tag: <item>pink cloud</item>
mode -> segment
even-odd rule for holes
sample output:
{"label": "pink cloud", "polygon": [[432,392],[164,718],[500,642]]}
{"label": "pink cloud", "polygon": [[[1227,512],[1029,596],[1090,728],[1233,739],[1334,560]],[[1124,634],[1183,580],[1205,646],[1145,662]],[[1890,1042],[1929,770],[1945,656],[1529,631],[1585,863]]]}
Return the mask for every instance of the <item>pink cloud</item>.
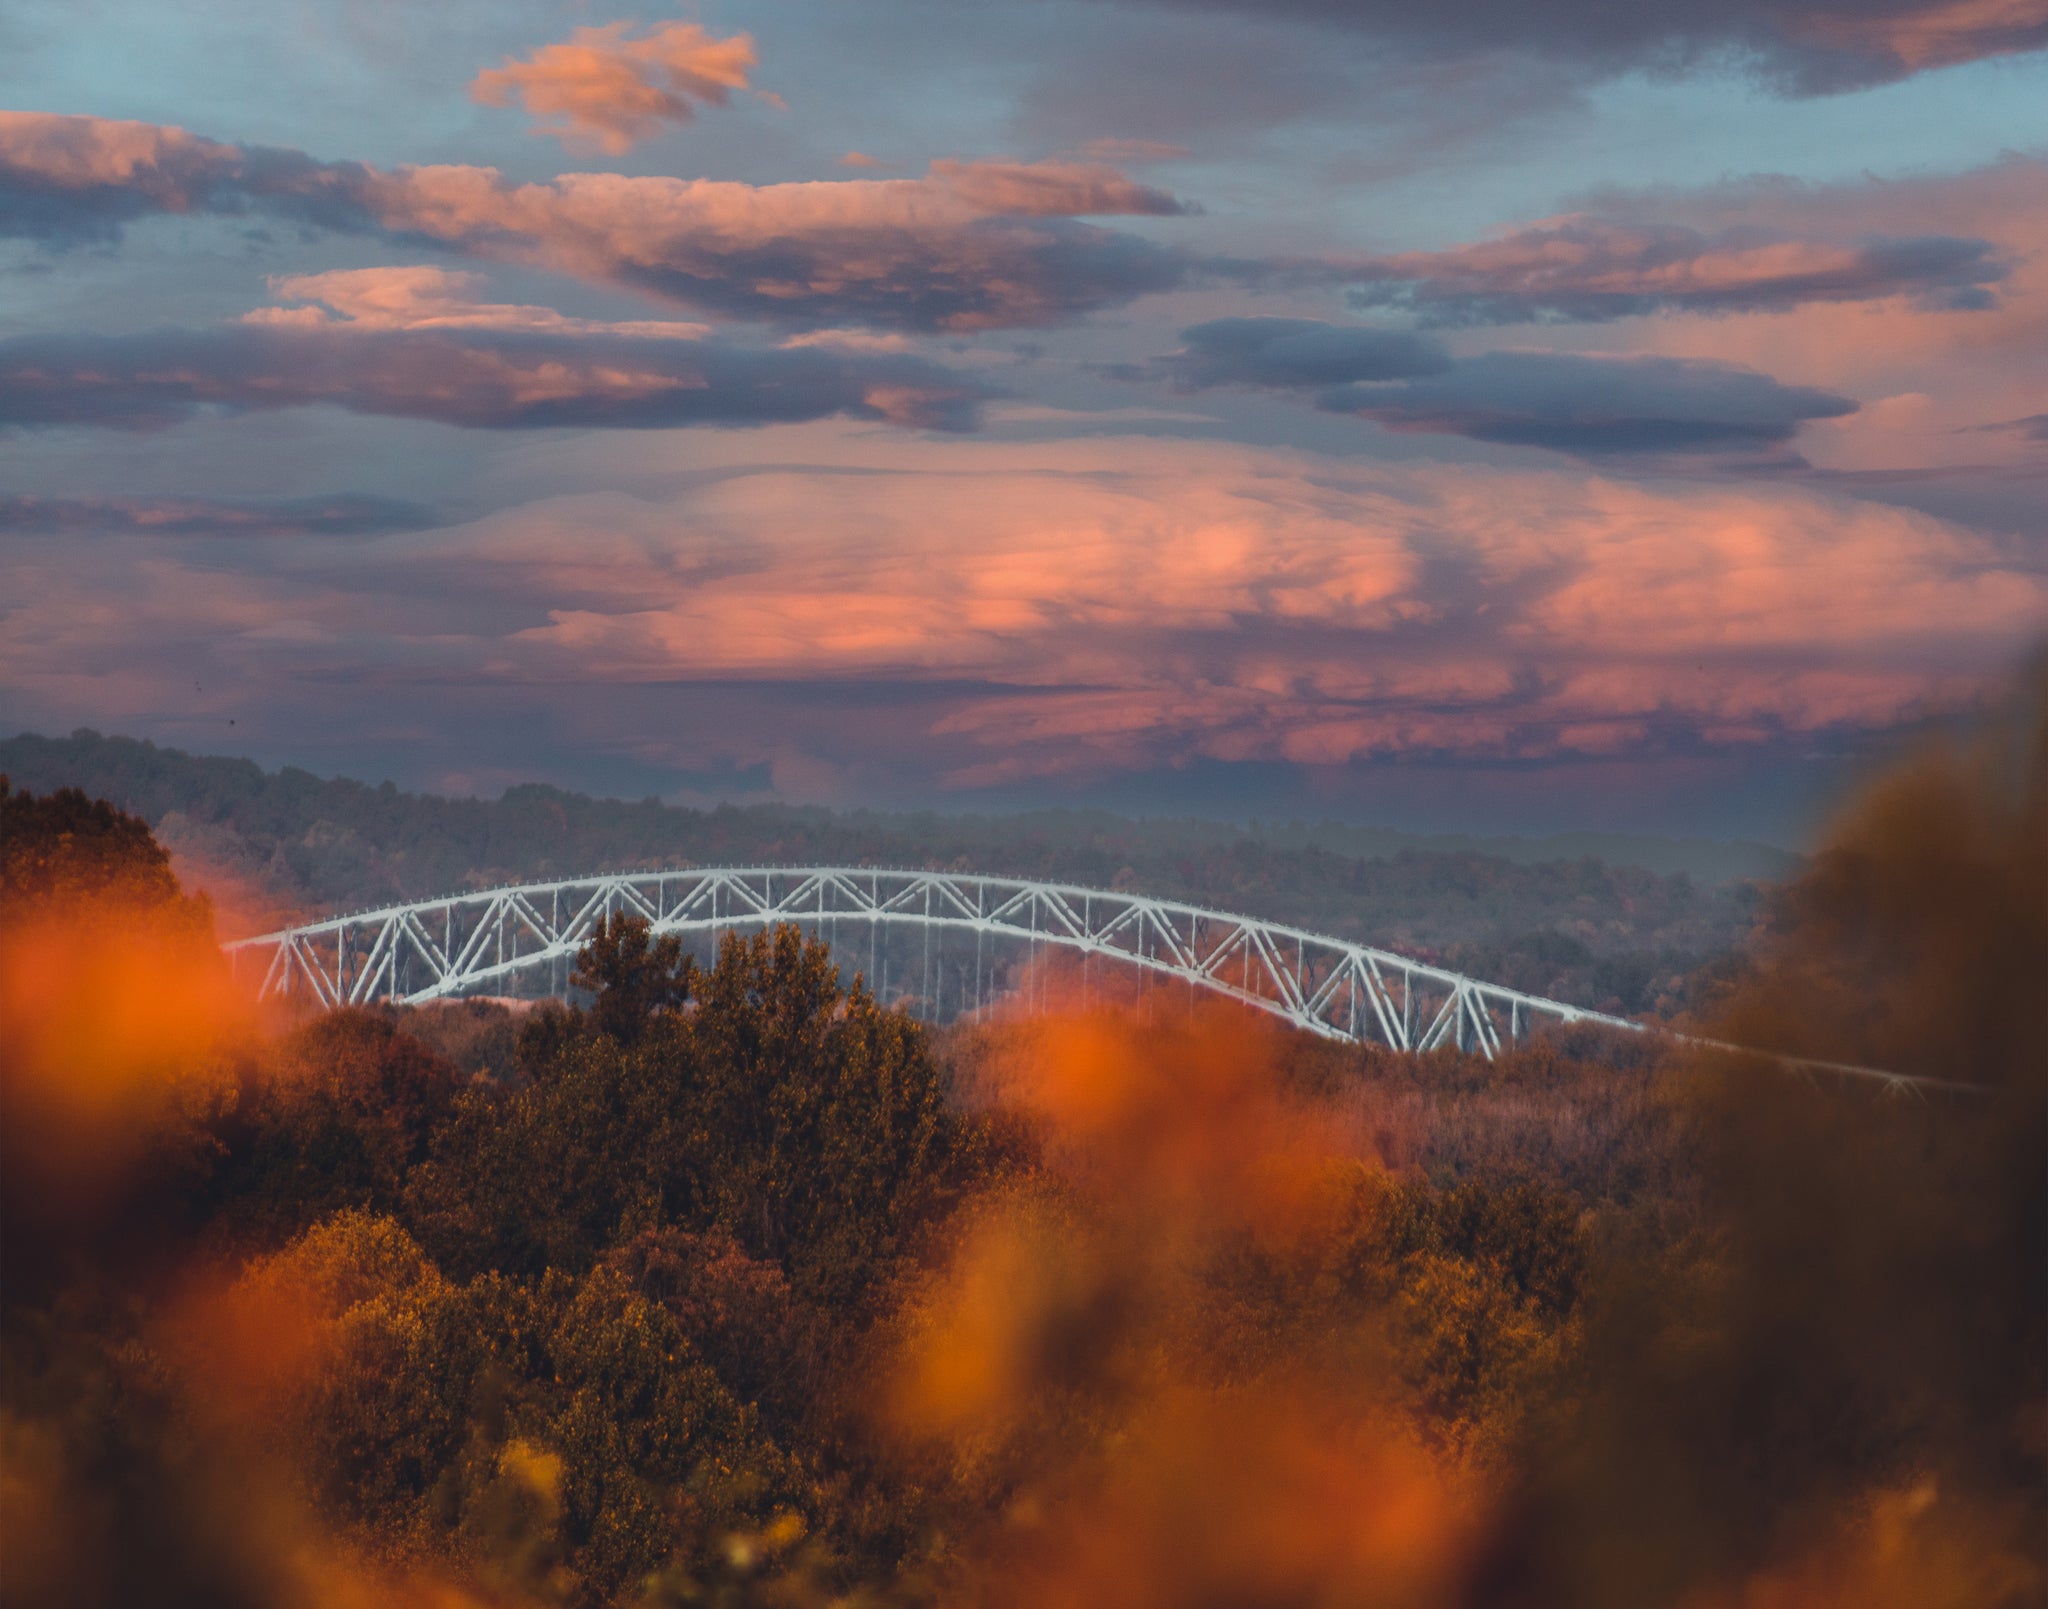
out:
{"label": "pink cloud", "polygon": [[1815,185],[1784,178],[1749,178],[1706,187],[1613,191],[1589,196],[1577,212],[1441,251],[1373,259],[1362,299],[1449,323],[1520,320],[1540,324],[1542,344],[1554,352],[1643,355],[1755,367],[1784,381],[1848,396],[1861,405],[1853,414],[1809,423],[1800,434],[1800,452],[1825,469],[1882,472],[2024,462],[2036,449],[2023,433],[1987,434],[2000,421],[2031,418],[2048,407],[2048,157],[2012,154],[1979,170]]}
{"label": "pink cloud", "polygon": [[2024,461],[2035,449],[2022,435],[1987,435],[1981,428],[2048,408],[2048,158],[2015,156],[1969,173],[1813,187],[1782,181],[1728,185],[1683,198],[1693,217],[1710,228],[1743,227],[1824,235],[1939,233],[1988,241],[2008,270],[1996,284],[1995,305],[1957,312],[1904,297],[1883,301],[1814,303],[1793,309],[1736,311],[1714,318],[1674,316],[1632,321],[1621,328],[1629,347],[1647,353],[1763,364],[1775,372],[1855,396],[1866,405],[1853,416],[1810,426],[1801,447],[1816,464],[1839,469],[1897,471],[1909,468]]}
{"label": "pink cloud", "polygon": [[[132,666],[205,639],[282,686],[301,676],[407,678],[429,664],[436,688],[603,688],[607,700],[682,683],[703,708],[863,689],[867,717],[960,786],[1220,761],[1336,765],[1387,754],[1523,761],[1781,744],[1819,734],[1879,730],[1967,699],[2048,626],[2048,574],[1970,533],[1924,516],[1784,486],[1638,485],[1588,474],[1377,467],[1276,451],[1134,438],[1044,445],[839,438],[713,449],[723,471],[660,496],[585,493],[509,510],[455,529],[370,535],[327,550],[311,592],[292,566],[234,578],[176,564],[176,535],[124,536],[39,550],[33,535],[16,543],[15,610],[0,631],[0,668],[26,688],[105,676],[111,700]],[[788,747],[785,737],[711,715],[692,736],[701,763],[757,764]],[[147,551],[152,587],[94,590],[92,577]]]}
{"label": "pink cloud", "polygon": [[744,90],[757,59],[753,39],[744,34],[717,40],[696,23],[674,22],[653,29],[640,38],[627,38],[628,23],[576,29],[568,42],[546,45],[524,60],[480,72],[470,86],[474,100],[499,107],[519,100],[534,117],[556,119],[536,129],[572,145],[589,145],[619,155],[665,126],[692,123],[699,105],[725,106],[733,90]]}
{"label": "pink cloud", "polygon": [[22,176],[39,180],[52,195],[102,186],[120,186],[131,190],[142,202],[171,211],[187,210],[197,202],[196,182],[223,173],[238,163],[242,153],[235,147],[200,138],[180,128],[107,119],[0,110],[0,146],[11,169]]}
{"label": "pink cloud", "polygon": [[766,184],[577,172],[539,183],[512,183],[496,169],[455,165],[377,169],[354,163],[318,163],[300,153],[224,146],[165,128],[35,114],[0,118],[0,210],[12,232],[47,238],[107,232],[150,211],[270,211],[341,230],[425,240],[477,258],[534,265],[727,315],[808,324],[863,323],[915,328],[968,329],[1053,323],[1183,283],[1190,266],[1180,255],[1144,239],[1079,221],[1102,215],[1173,215],[1189,210],[1176,197],[1096,163],[938,161],[921,179],[857,179]]}
{"label": "pink cloud", "polygon": [[1100,163],[939,160],[930,163],[926,184],[945,191],[974,212],[990,216],[1063,216],[1180,214],[1190,209],[1163,191],[1129,179],[1114,168]]}
{"label": "pink cloud", "polygon": [[1796,34],[1825,46],[1892,58],[1906,71],[1913,72],[2039,48],[2048,23],[2048,0],[1936,0],[1935,4],[1875,14],[1849,10],[1820,12],[1796,30]]}
{"label": "pink cloud", "polygon": [[1775,312],[1815,305],[1880,303],[1973,313],[1995,308],[2034,242],[2015,205],[2037,210],[2048,195],[2048,160],[2014,156],[1977,171],[1907,179],[1808,184],[1788,179],[1750,178],[1697,189],[1668,188],[1597,193],[1571,214],[1513,226],[1490,237],[1439,250],[1396,254],[1329,266],[1362,281],[1353,298],[1363,304],[1401,307],[1439,323],[1597,322],[1653,314]]}
{"label": "pink cloud", "polygon": [[555,497],[446,529],[360,528],[341,541],[275,523],[261,569],[222,570],[215,543],[188,548],[199,511],[146,531],[94,510],[28,515],[0,570],[12,607],[0,624],[0,679],[39,721],[154,730],[163,690],[203,681],[219,710],[355,724],[364,686],[381,688],[411,734],[465,731],[494,709],[510,744],[543,726],[700,772],[758,766],[832,787],[996,788],[1075,783],[1205,764],[1333,768],[1386,758],[1489,764],[1710,765],[1809,751],[1966,703],[2048,628],[2048,571],[1943,522],[1786,486],[1634,485],[1584,473],[1384,465],[1203,442],[1124,438],[1037,445],[865,435],[812,427],[763,435],[568,442],[548,460],[558,476],[628,488]]}
{"label": "pink cloud", "polygon": [[938,162],[923,179],[817,181],[760,186],[724,181],[572,173],[541,184],[509,184],[493,169],[429,166],[373,176],[363,200],[383,229],[435,240],[480,256],[529,263],[736,315],[973,328],[1048,322],[1178,281],[1182,267],[1164,250],[1069,221],[1083,215],[1180,211],[1173,198],[1099,166]]}
{"label": "pink cloud", "polygon": [[[935,678],[995,681],[1008,692],[958,701],[933,729],[993,763],[1065,769],[1214,758],[1327,764],[1387,752],[1512,757],[1633,751],[1652,733],[1784,734],[1885,726],[1963,695],[2048,624],[2048,580],[1973,535],[1923,516],[1793,490],[1654,489],[1582,475],[1357,471],[1316,460],[1207,446],[1125,442],[1054,449],[963,448],[980,466],[946,472],[736,475],[689,499],[687,516],[639,511],[634,558],[574,581],[579,597],[503,646],[514,660],[601,680]],[[669,569],[678,551],[662,532],[672,517],[687,550],[747,552],[750,563],[716,576]],[[504,523],[531,564],[553,539],[515,514]],[[487,524],[469,535],[480,564],[502,537]]]}
{"label": "pink cloud", "polygon": [[[1185,209],[1171,197],[1098,165],[939,161],[923,179],[807,181],[770,185],[595,173],[569,174],[544,183],[510,184],[494,169],[460,166],[415,167],[371,175],[363,196],[383,226],[491,254],[538,261],[608,279],[677,280],[732,254],[774,246],[791,256],[790,273],[799,274],[821,245],[837,245],[847,260],[834,265],[842,277],[939,254],[934,248],[963,250],[962,231],[983,219],[1179,213]],[[806,287],[800,278],[788,288],[792,298]]]}
{"label": "pink cloud", "polygon": [[1788,308],[1811,302],[1864,302],[1904,296],[1969,307],[1987,305],[2007,270],[1985,241],[1923,235],[1901,239],[1838,240],[1759,236],[1755,231],[1732,230],[1716,235],[1685,227],[1579,215],[1544,221],[1498,238],[1440,252],[1409,253],[1372,261],[1367,270],[1382,287],[1362,292],[1362,303],[1403,305],[1444,322],[1524,322],[1553,317],[1597,320],[1670,310],[1705,311]]}
{"label": "pink cloud", "polygon": [[242,323],[298,328],[330,328],[341,326],[363,330],[466,329],[627,336],[695,341],[711,333],[705,324],[666,321],[601,321],[567,317],[552,309],[538,306],[488,303],[475,299],[485,282],[482,275],[425,265],[360,268],[272,278],[269,287],[280,300],[314,305],[256,310],[244,315]]}

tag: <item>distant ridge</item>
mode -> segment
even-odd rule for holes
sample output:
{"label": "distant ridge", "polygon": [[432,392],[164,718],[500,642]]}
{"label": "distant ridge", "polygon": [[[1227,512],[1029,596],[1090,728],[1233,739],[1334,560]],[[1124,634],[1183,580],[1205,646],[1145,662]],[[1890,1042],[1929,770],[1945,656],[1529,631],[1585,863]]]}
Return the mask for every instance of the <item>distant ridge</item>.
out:
{"label": "distant ridge", "polygon": [[65,738],[26,734],[0,741],[0,771],[31,792],[74,785],[146,818],[186,879],[215,893],[225,937],[246,935],[349,910],[519,882],[688,865],[831,864],[944,869],[1146,892],[1393,949],[1527,992],[1621,1014],[1681,1009],[1697,990],[1685,980],[1724,968],[1756,924],[1764,884],[1793,870],[1797,858],[1767,846],[1582,833],[1535,839],[1427,835],[1333,823],[1235,824],[1211,820],[1121,817],[1102,810],[980,814],[831,809],[773,804],[699,808],[591,797],[538,783],[510,787],[496,800],[442,797],[228,757],[208,757],[82,729]]}
{"label": "distant ridge", "polygon": [[270,773],[245,758],[206,756],[82,728],[60,739],[27,732],[0,741],[0,769],[24,787],[82,786],[155,820],[199,805],[272,795],[337,802],[356,794],[473,808],[516,808],[550,800],[585,812],[620,811],[640,821],[653,809],[692,819],[740,818],[766,826],[817,828],[836,823],[865,834],[919,838],[941,833],[1040,835],[1063,842],[1079,842],[1141,829],[1148,835],[1212,845],[1246,840],[1280,849],[1320,849],[1352,859],[1387,859],[1406,852],[1484,855],[1523,865],[1589,859],[1712,883],[1742,880],[1780,881],[1797,870],[1802,858],[1790,849],[1754,841],[1576,831],[1533,837],[1460,833],[1432,834],[1334,821],[1253,821],[1243,826],[1212,819],[1123,815],[1102,809],[1047,809],[1010,812],[846,810],[787,804],[724,805],[707,810],[587,795],[542,784],[514,784],[495,801],[411,792],[345,778],[323,778],[291,765]]}
{"label": "distant ridge", "polygon": [[1750,879],[1781,881],[1797,871],[1804,859],[1792,850],[1760,842],[1577,831],[1534,837],[1418,833],[1335,822],[1271,824],[1254,821],[1247,830],[1252,837],[1277,846],[1322,848],[1361,858],[1390,856],[1408,850],[1436,853],[1478,853],[1524,864],[1592,858],[1610,865],[1634,866],[1666,875],[1685,874],[1708,883]]}

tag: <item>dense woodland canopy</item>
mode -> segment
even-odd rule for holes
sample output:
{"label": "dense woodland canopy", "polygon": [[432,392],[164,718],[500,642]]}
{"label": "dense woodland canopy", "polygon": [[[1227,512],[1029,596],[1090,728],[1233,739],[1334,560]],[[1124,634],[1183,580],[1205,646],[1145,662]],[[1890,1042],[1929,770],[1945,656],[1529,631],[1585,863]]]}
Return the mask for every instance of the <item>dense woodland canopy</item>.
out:
{"label": "dense woodland canopy", "polygon": [[0,768],[35,790],[76,785],[140,815],[200,878],[233,891],[238,930],[261,931],[292,919],[521,880],[692,864],[863,864],[934,867],[1028,876],[1191,900],[1389,947],[1551,997],[1627,1014],[1699,1011],[1756,922],[1761,878],[1793,870],[1794,857],[1759,847],[1581,837],[1544,842],[1442,840],[1331,825],[1239,828],[1216,822],[1124,819],[1100,813],[1045,812],[1011,817],[830,811],[769,805],[701,810],[588,798],[543,786],[512,787],[498,801],[436,798],[288,769],[268,774],[249,761],[203,758],[85,731],[60,740],[23,735],[0,743]]}
{"label": "dense woodland canopy", "polygon": [[2043,1298],[2048,1052],[2040,1010],[2048,772],[2037,733],[2029,767],[1951,754],[1888,783],[1769,916],[1722,1020],[1749,1043],[1893,1066],[1970,1091],[1911,1100],[1789,1077],[1768,1061],[1698,1065],[1646,1041],[1546,1040],[1490,1065],[1447,1052],[1413,1059],[1304,1041],[1225,1009],[1153,1022],[1113,1009],[994,1019],[934,1033],[878,1004],[792,929],[728,941],[707,970],[630,920],[603,928],[580,960],[577,1003],[516,1013],[488,1003],[265,1020],[227,986],[205,901],[183,891],[143,821],[80,793],[0,790],[0,1152],[6,1209],[0,1347],[8,1601],[41,1604],[1320,1604],[1512,1606],[1997,1606],[2041,1602],[2048,1337]]}

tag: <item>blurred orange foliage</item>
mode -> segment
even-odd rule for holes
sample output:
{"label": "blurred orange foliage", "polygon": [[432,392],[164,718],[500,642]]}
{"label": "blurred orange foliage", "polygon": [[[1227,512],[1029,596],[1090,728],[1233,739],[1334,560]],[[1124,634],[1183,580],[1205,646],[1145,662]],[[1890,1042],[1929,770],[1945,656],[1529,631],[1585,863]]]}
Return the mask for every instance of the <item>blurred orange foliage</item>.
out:
{"label": "blurred orange foliage", "polygon": [[1072,1011],[1017,1024],[1000,1048],[992,1082],[1002,1101],[1040,1130],[1048,1174],[987,1201],[962,1232],[946,1271],[910,1305],[892,1404],[897,1432],[941,1455],[998,1512],[965,1547],[949,1590],[961,1603],[1150,1605],[1210,1602],[1451,1603],[1479,1510],[1476,1491],[1461,1471],[1425,1446],[1389,1383],[1288,1344],[1246,1369],[1212,1347],[1213,1307],[1231,1301],[1227,1269],[1239,1250],[1300,1265],[1328,1255],[1353,1221],[1371,1167],[1337,1109],[1290,1092],[1278,1072],[1278,1034],[1232,1006],[1208,1006],[1172,1023],[1148,1027],[1131,1011]]}

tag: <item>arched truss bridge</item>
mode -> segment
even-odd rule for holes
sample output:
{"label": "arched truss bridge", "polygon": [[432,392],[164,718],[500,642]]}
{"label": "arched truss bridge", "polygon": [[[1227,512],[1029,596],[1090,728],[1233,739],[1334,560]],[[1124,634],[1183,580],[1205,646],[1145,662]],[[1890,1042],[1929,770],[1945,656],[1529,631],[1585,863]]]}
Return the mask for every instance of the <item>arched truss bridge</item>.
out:
{"label": "arched truss bridge", "polygon": [[[307,991],[317,1004],[411,1003],[519,988],[560,994],[572,960],[602,915],[644,917],[656,933],[701,936],[791,922],[828,940],[842,957],[857,964],[865,938],[870,985],[886,998],[893,954],[900,998],[929,1018],[970,1012],[1017,988],[1041,987],[1042,967],[1015,965],[1020,948],[1034,962],[1049,951],[1079,954],[1084,968],[1098,958],[1136,969],[1140,976],[1218,993],[1327,1038],[1421,1052],[1451,1045],[1489,1057],[1542,1024],[1588,1023],[1639,1032],[1637,1023],[1477,980],[1403,956],[1267,921],[1139,895],[1012,878],[861,867],[708,868],[609,875],[508,887],[356,913],[230,944],[238,970],[260,965],[265,996]],[[904,960],[905,932],[923,944]]]}

